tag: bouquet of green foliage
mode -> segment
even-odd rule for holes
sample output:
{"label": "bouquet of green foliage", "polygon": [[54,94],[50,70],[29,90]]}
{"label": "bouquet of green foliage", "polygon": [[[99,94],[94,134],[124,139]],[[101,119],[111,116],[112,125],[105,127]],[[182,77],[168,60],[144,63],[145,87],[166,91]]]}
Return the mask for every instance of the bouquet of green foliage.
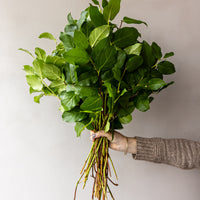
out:
{"label": "bouquet of green foliage", "polygon": [[[30,87],[30,93],[40,93],[33,98],[36,103],[40,103],[40,98],[44,96],[55,96],[60,100],[61,104],[60,109],[62,113],[62,119],[66,122],[76,122],[75,129],[78,137],[84,129],[96,131],[103,130],[114,134],[114,130],[123,128],[122,124],[130,123],[132,119],[132,113],[135,108],[143,112],[147,111],[150,107],[150,103],[153,99],[152,94],[158,93],[174,82],[166,83],[163,79],[163,75],[168,75],[174,73],[175,69],[173,64],[165,59],[173,55],[173,52],[167,53],[163,56],[160,47],[154,41],[151,45],[144,41],[140,40],[141,35],[135,27],[122,27],[123,23],[130,24],[147,24],[142,21],[124,17],[119,27],[111,22],[120,10],[120,0],[102,0],[102,5],[97,0],[93,0],[92,4],[82,12],[79,20],[72,19],[71,13],[67,15],[68,22],[63,32],[60,33],[60,42],[59,44],[52,34],[46,32],[41,34],[38,38],[47,38],[55,41],[56,46],[51,55],[46,55],[46,52],[40,48],[35,48],[35,56],[25,49],[20,49],[30,54],[33,58],[33,66],[24,65],[27,82]],[[83,189],[91,172],[94,179],[92,198],[107,199],[108,192],[113,200],[114,199],[109,186],[109,182],[115,184],[110,178],[111,174],[111,166],[117,178],[114,166],[108,151],[108,140],[104,137],[95,140],[81,172],[81,176],[77,183],[74,198],[75,200],[77,187],[83,177]]]}

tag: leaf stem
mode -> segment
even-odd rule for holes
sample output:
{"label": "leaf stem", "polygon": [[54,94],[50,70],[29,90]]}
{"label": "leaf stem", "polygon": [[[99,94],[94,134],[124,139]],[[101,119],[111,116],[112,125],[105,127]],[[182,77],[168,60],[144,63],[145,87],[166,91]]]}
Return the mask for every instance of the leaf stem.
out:
{"label": "leaf stem", "polygon": [[74,196],[74,200],[76,199],[76,193],[78,186],[78,185],[84,174],[83,173],[77,182],[75,189]]}
{"label": "leaf stem", "polygon": [[119,30],[122,26],[123,20],[122,19],[120,23]]}
{"label": "leaf stem", "polygon": [[124,68],[124,70],[120,80],[118,86],[117,92],[119,93],[120,92],[120,88],[121,82],[125,74],[126,70],[126,68]]}
{"label": "leaf stem", "polygon": [[154,68],[156,67],[158,63],[161,59],[158,59],[156,63],[151,67]]}
{"label": "leaf stem", "polygon": [[[100,176],[100,181],[102,186],[104,195],[105,195],[106,200],[107,200],[107,197],[105,188],[103,184],[103,182]],[[100,173],[100,172],[99,171],[99,173]]]}
{"label": "leaf stem", "polygon": [[113,200],[115,200],[113,195],[110,189],[109,185],[107,185],[108,189],[109,192]]}
{"label": "leaf stem", "polygon": [[118,180],[118,178],[114,165],[112,160],[109,154],[108,155],[108,156],[110,160],[112,166],[117,180]]}
{"label": "leaf stem", "polygon": [[81,175],[82,173],[89,158],[93,150],[95,145],[97,142],[97,140],[95,140],[90,151],[84,164],[80,173]]}
{"label": "leaf stem", "polygon": [[43,84],[46,86],[44,87],[47,87],[50,92],[60,100],[61,100],[54,92],[50,87],[49,89],[49,86],[45,83],[43,79],[41,79]]}
{"label": "leaf stem", "polygon": [[[85,173],[85,178],[83,188],[85,187],[88,176],[93,163],[95,156],[92,158],[92,160],[89,166],[89,167]],[[95,151],[96,154],[98,151],[103,138],[100,138],[99,143]]]}
{"label": "leaf stem", "polygon": [[98,74],[98,78],[99,76],[99,72],[96,67],[94,62],[91,57],[89,59],[91,62],[93,66],[97,72]]}

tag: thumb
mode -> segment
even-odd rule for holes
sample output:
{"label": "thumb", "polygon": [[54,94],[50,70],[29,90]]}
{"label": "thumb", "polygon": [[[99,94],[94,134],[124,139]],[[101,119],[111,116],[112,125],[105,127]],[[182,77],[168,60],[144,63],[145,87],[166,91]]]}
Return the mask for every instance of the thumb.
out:
{"label": "thumb", "polygon": [[112,137],[111,133],[106,133],[106,132],[102,130],[97,132],[91,131],[90,132],[90,138],[93,142],[96,138],[103,137],[107,137],[107,138],[109,141]]}

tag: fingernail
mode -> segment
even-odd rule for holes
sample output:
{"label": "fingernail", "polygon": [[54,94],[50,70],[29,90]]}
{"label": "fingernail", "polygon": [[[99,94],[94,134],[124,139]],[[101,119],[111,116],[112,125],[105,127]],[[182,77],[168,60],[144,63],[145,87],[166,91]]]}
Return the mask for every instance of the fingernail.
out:
{"label": "fingernail", "polygon": [[93,140],[96,136],[96,134],[93,134],[92,136]]}

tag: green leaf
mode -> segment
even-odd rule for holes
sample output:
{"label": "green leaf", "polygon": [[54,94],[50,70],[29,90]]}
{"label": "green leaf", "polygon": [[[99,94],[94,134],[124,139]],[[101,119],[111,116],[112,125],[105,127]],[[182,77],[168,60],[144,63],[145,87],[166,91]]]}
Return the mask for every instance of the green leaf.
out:
{"label": "green leaf", "polygon": [[72,16],[70,12],[67,17],[67,19],[70,25],[73,24],[75,24],[75,21]]}
{"label": "green leaf", "polygon": [[66,87],[66,91],[68,92],[69,91],[73,91],[81,98],[92,96],[97,96],[99,91],[99,88],[95,87],[84,86],[72,85],[68,84]]}
{"label": "green leaf", "polygon": [[149,99],[149,103],[151,103],[154,99],[154,97],[150,96]]}
{"label": "green leaf", "polygon": [[128,72],[131,72],[135,70],[142,65],[143,61],[143,58],[140,56],[134,56],[132,57],[128,60],[126,64],[126,68]]}
{"label": "green leaf", "polygon": [[141,43],[137,43],[135,44],[125,48],[124,51],[128,54],[140,55],[142,48],[142,44]]}
{"label": "green leaf", "polygon": [[74,42],[77,48],[78,47],[83,48],[83,49],[87,49],[89,45],[88,39],[87,38],[83,32],[75,30],[74,35]]}
{"label": "green leaf", "polygon": [[[124,74],[126,75],[125,77],[128,84],[131,85],[132,88],[135,88],[135,84],[136,86],[138,82],[144,77],[144,73],[142,72],[143,70],[144,68],[142,67],[132,73],[128,73]],[[142,68],[142,71],[141,70]]]}
{"label": "green leaf", "polygon": [[108,5],[108,1],[106,0],[102,0],[102,6],[103,8],[107,6]]}
{"label": "green leaf", "polygon": [[78,80],[78,84],[81,86],[89,86],[96,83],[98,79],[97,72],[95,71],[90,71],[88,72],[83,73],[79,76]]}
{"label": "green leaf", "polygon": [[57,81],[52,81],[50,85],[49,86],[55,93],[59,94],[63,91],[65,91],[66,87],[66,86],[63,80],[59,80]]}
{"label": "green leaf", "polygon": [[110,21],[108,20],[113,20],[118,13],[120,9],[120,6],[121,0],[109,0],[108,5],[104,7],[103,13],[104,17],[105,18],[108,23]]}
{"label": "green leaf", "polygon": [[60,69],[56,66],[52,64],[48,64],[44,63],[41,67],[42,71],[42,73],[48,80],[52,81],[61,80],[61,73]]}
{"label": "green leaf", "polygon": [[65,51],[67,51],[75,47],[73,39],[73,37],[63,32],[61,32],[60,35],[59,39],[62,41],[65,49]]}
{"label": "green leaf", "polygon": [[29,89],[29,93],[31,94],[41,92],[43,90],[34,90],[31,86]]}
{"label": "green leaf", "polygon": [[77,91],[80,97],[83,98],[83,97],[96,96],[98,95],[98,88],[90,87],[85,87],[77,86]]}
{"label": "green leaf", "polygon": [[118,51],[117,62],[115,65],[115,68],[117,68],[121,69],[123,66],[125,62],[126,58],[126,53],[123,51]]}
{"label": "green leaf", "polygon": [[116,118],[112,123],[111,128],[112,126],[113,131],[115,129],[123,129],[123,127],[120,121],[119,122],[119,118]]}
{"label": "green leaf", "polygon": [[165,59],[170,57],[173,56],[174,56],[174,52],[168,52],[170,53],[166,53],[164,56]]}
{"label": "green leaf", "polygon": [[149,89],[153,90],[157,90],[161,88],[167,84],[161,79],[159,78],[154,78],[150,80],[149,81],[148,83]]}
{"label": "green leaf", "polygon": [[165,86],[160,89],[159,88],[159,92],[171,85],[174,84],[174,81],[170,81],[172,82],[167,83]]}
{"label": "green leaf", "polygon": [[110,122],[108,120],[107,123],[106,123],[104,131],[107,133],[110,129]]}
{"label": "green leaf", "polygon": [[86,99],[85,100],[81,105],[81,107],[80,105],[81,110],[92,112],[98,112],[102,110],[102,107],[103,103],[101,97],[97,96],[93,96],[95,97],[89,97]]}
{"label": "green leaf", "polygon": [[66,76],[65,74],[66,82],[66,83],[70,84],[75,83],[77,83],[77,78],[78,80],[77,75],[77,70],[78,66],[71,64],[70,64],[66,66],[66,74],[65,72]]}
{"label": "green leaf", "polygon": [[64,108],[67,112],[67,110],[71,110],[73,108],[77,105],[78,105],[78,104],[80,100],[79,96],[74,93],[76,92],[71,91],[69,92],[63,91],[59,96],[61,100],[61,104]]}
{"label": "green leaf", "polygon": [[157,67],[159,72],[163,74],[167,74],[165,75],[170,74],[171,74],[175,72],[175,69],[174,64],[168,61],[163,61],[159,63],[158,63]]}
{"label": "green leaf", "polygon": [[108,93],[111,98],[115,98],[116,94],[116,88],[113,88],[115,87],[110,84],[112,83],[107,82],[102,85],[105,86],[107,89]]}
{"label": "green leaf", "polygon": [[42,90],[43,86],[41,79],[37,76],[35,75],[26,75],[27,82],[30,86],[32,88],[35,90],[40,91]]}
{"label": "green leaf", "polygon": [[41,95],[35,96],[34,97],[34,102],[39,104],[40,102],[41,97],[45,96],[44,95],[44,93],[39,94]]}
{"label": "green leaf", "polygon": [[26,73],[26,75],[34,75],[35,74],[34,71],[33,67],[32,67],[28,65],[24,65],[24,69],[23,69]]}
{"label": "green leaf", "polygon": [[148,110],[150,108],[148,96],[144,93],[140,95],[139,95],[136,101],[136,108],[141,111],[144,112]]}
{"label": "green leaf", "polygon": [[75,108],[69,111],[65,111],[62,115],[62,117],[63,121],[72,123],[73,122],[78,122],[88,117],[88,114],[87,114],[83,112],[81,112],[81,110],[77,108]]}
{"label": "green leaf", "polygon": [[110,42],[108,38],[104,38],[106,39],[101,40],[95,47],[92,52],[92,58],[95,64],[95,66],[98,71],[103,70],[109,70],[113,67],[116,62],[116,56],[117,52],[114,46],[110,46]]}
{"label": "green leaf", "polygon": [[23,51],[31,56],[35,59],[35,58],[30,51],[27,50],[22,48],[17,49]]}
{"label": "green leaf", "polygon": [[46,57],[46,53],[43,49],[36,47],[35,49],[35,53],[38,59],[45,61]]}
{"label": "green leaf", "polygon": [[128,24],[146,24],[144,25],[148,26],[146,22],[139,20],[133,19],[128,17],[124,17],[123,19],[123,23],[124,22]]}
{"label": "green leaf", "polygon": [[99,4],[98,0],[92,0],[95,5],[99,5]]}
{"label": "green leaf", "polygon": [[52,40],[56,42],[57,42],[55,38],[51,33],[45,32],[41,34],[40,34],[39,38],[44,38]]}
{"label": "green leaf", "polygon": [[153,51],[150,45],[145,41],[143,41],[142,46],[143,44],[142,53],[141,55],[143,56],[144,64],[148,66],[149,67],[151,67],[155,64],[156,60],[155,56],[153,55]]}
{"label": "green leaf", "polygon": [[73,38],[74,35],[74,31],[78,28],[76,24],[74,24],[68,25],[70,24],[66,25],[64,30],[66,34],[72,36]]}
{"label": "green leaf", "polygon": [[124,48],[136,43],[137,39],[140,35],[140,33],[133,27],[123,27],[125,28],[118,29],[114,34],[114,41],[113,41],[116,46],[120,48]]}
{"label": "green leaf", "polygon": [[109,36],[110,30],[110,26],[108,25],[103,25],[101,26],[100,26],[94,29],[90,34],[89,38],[90,46],[93,47],[100,41],[105,38]]}
{"label": "green leaf", "polygon": [[133,103],[128,101],[130,100],[130,99],[132,95],[132,93],[128,92],[127,92],[122,96],[120,97],[118,101],[121,107],[126,108],[129,103]]}
{"label": "green leaf", "polygon": [[112,69],[114,78],[118,81],[121,81],[121,70],[118,68],[115,67]]}
{"label": "green leaf", "polygon": [[42,90],[44,93],[44,95],[49,96],[55,96],[55,94],[53,94],[51,90],[50,90],[48,86],[48,89],[45,85]]}
{"label": "green leaf", "polygon": [[76,86],[75,89],[76,89],[76,93],[80,96],[80,98],[92,96],[97,96],[99,91],[99,88],[95,87],[81,86]]}
{"label": "green leaf", "polygon": [[86,36],[88,38],[90,34],[93,30],[95,28],[92,22],[90,21],[86,21],[88,22],[84,22],[81,28],[82,31]]}
{"label": "green leaf", "polygon": [[63,113],[65,111],[62,105],[59,107],[59,110]]}
{"label": "green leaf", "polygon": [[152,68],[151,73],[151,78],[158,78],[163,79],[163,75],[157,70],[158,69]]}
{"label": "green leaf", "polygon": [[126,53],[123,51],[118,51],[117,61],[115,65],[112,70],[113,72],[114,77],[117,81],[121,81],[121,69],[123,66],[125,62],[126,58]]}
{"label": "green leaf", "polygon": [[52,56],[62,56],[63,58],[63,55],[65,52],[64,46],[62,42],[60,42],[56,47],[56,49],[52,51]]}
{"label": "green leaf", "polygon": [[89,130],[94,130],[94,128],[92,124],[93,120],[94,122],[93,117],[91,120],[87,119],[85,119],[81,121],[76,123],[75,128],[76,134],[77,132],[77,137],[79,137],[80,136],[82,131],[86,128]]}
{"label": "green leaf", "polygon": [[43,68],[44,62],[42,60],[36,59],[33,61],[33,67],[35,74],[36,74],[42,79],[46,78],[43,73],[42,70],[42,66]]}
{"label": "green leaf", "polygon": [[[129,102],[124,105],[122,106],[124,107],[119,107],[117,111],[118,111],[118,117],[121,118],[130,114],[134,111],[135,107],[134,103],[133,102]],[[121,101],[120,105],[122,103]]]}
{"label": "green leaf", "polygon": [[132,115],[128,115],[120,118],[119,119],[122,124],[127,124],[131,122],[132,120]]}
{"label": "green leaf", "polygon": [[89,117],[85,119],[80,122],[82,123],[86,126],[83,127],[86,128],[89,130],[94,130],[94,127],[92,123],[94,120],[94,119]]}
{"label": "green leaf", "polygon": [[84,50],[79,48],[75,48],[73,49],[72,49],[65,53],[64,56],[65,59],[68,63],[82,65],[87,64],[89,61],[89,57],[88,53]]}
{"label": "green leaf", "polygon": [[80,30],[81,27],[86,20],[88,15],[88,10],[85,10],[81,12],[81,14],[80,18],[77,22],[78,29]]}
{"label": "green leaf", "polygon": [[100,12],[98,8],[99,7],[91,6],[89,8],[89,13],[91,20],[96,27],[101,26],[107,24],[105,19],[104,18],[104,17]]}
{"label": "green leaf", "polygon": [[151,46],[153,51],[153,53],[157,59],[160,59],[162,56],[161,48],[159,47],[157,43],[153,42]]}
{"label": "green leaf", "polygon": [[81,135],[81,133],[84,129],[85,125],[84,124],[80,122],[76,122],[75,128],[76,134],[77,132],[77,137],[80,137]]}
{"label": "green leaf", "polygon": [[48,55],[46,58],[46,62],[45,60],[46,64],[53,64],[57,66],[61,67],[66,64],[66,62],[63,57],[62,59],[61,57]]}
{"label": "green leaf", "polygon": [[100,76],[103,82],[112,82],[113,78],[113,71],[112,70],[108,70],[103,72],[100,74]]}
{"label": "green leaf", "polygon": [[136,85],[140,87],[140,85],[142,89],[143,88],[145,87],[146,88],[148,84],[149,78],[147,77],[143,78],[143,77],[138,81],[140,82]]}
{"label": "green leaf", "polygon": [[127,91],[126,89],[123,89],[121,93],[120,92],[120,97],[124,95]]}

